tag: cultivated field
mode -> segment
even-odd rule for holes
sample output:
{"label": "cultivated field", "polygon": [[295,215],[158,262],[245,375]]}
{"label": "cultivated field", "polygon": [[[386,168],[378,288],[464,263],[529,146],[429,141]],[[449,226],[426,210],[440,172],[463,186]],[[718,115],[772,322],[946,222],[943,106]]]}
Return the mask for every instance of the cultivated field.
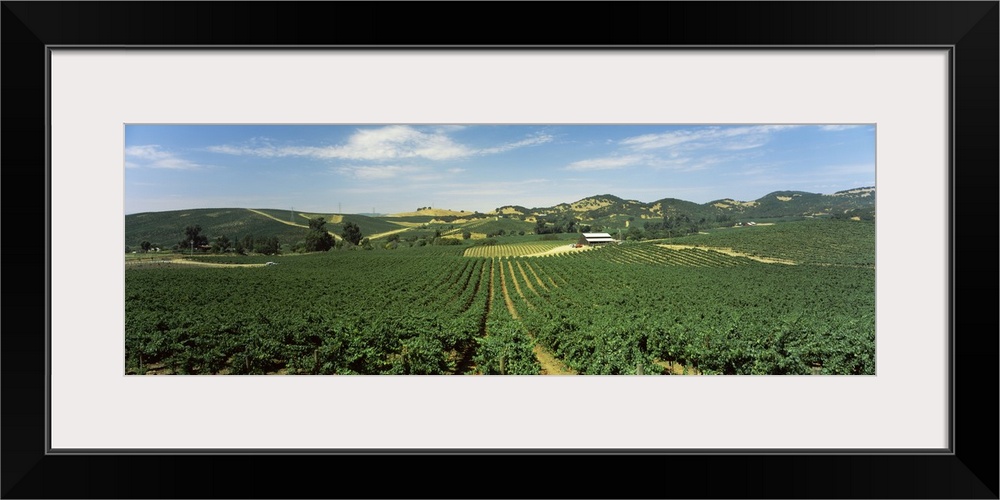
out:
{"label": "cultivated field", "polygon": [[806,221],[720,231],[652,243],[632,242],[581,251],[557,253],[572,244],[571,234],[559,241],[526,241],[527,237],[497,238],[498,244],[340,250],[305,255],[197,257],[186,259],[204,264],[141,265],[137,258],[125,271],[125,372],[158,374],[875,374],[874,223],[843,221]]}
{"label": "cultivated field", "polygon": [[554,250],[563,248],[568,251],[573,245],[564,241],[533,241],[528,242],[488,245],[479,245],[468,248],[464,251],[464,255],[468,257],[506,257],[531,256],[549,253]]}

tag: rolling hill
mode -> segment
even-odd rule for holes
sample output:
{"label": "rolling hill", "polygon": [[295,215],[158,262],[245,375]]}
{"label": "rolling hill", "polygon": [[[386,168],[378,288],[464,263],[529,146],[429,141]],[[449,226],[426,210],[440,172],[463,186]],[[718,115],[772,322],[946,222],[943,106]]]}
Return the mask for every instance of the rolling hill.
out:
{"label": "rolling hill", "polygon": [[673,198],[664,198],[649,203],[603,194],[549,207],[530,208],[518,205],[505,205],[488,213],[448,210],[425,207],[413,212],[381,216],[352,214],[308,213],[277,209],[221,208],[138,213],[125,216],[125,238],[127,246],[137,247],[145,240],[160,248],[171,248],[184,238],[184,227],[198,224],[211,241],[223,235],[233,239],[250,234],[256,237],[277,237],[282,243],[293,244],[304,239],[310,218],[324,217],[327,230],[338,236],[348,221],[357,224],[364,236],[376,239],[397,235],[401,237],[424,236],[436,234],[456,235],[468,230],[477,239],[503,229],[508,235],[520,231],[531,234],[539,221],[555,223],[572,220],[581,225],[592,225],[607,231],[663,221],[664,217],[686,217],[693,221],[721,224],[782,218],[845,216],[872,219],[875,214],[876,195],[874,187],[860,187],[827,195],[800,191],[775,191],[755,200],[743,201],[726,198],[700,204]]}
{"label": "rolling hill", "polygon": [[277,237],[282,243],[293,243],[304,239],[309,220],[314,217],[322,217],[327,220],[326,229],[336,235],[340,234],[346,222],[353,222],[358,225],[364,235],[373,235],[407,228],[389,221],[357,214],[328,214],[294,213],[287,210],[270,209],[223,208],[219,209],[198,209],[130,214],[125,217],[125,245],[132,247],[138,246],[145,240],[160,248],[170,248],[184,238],[184,229],[188,226],[198,225],[211,242],[223,234],[231,239],[240,238],[249,234],[256,238]]}

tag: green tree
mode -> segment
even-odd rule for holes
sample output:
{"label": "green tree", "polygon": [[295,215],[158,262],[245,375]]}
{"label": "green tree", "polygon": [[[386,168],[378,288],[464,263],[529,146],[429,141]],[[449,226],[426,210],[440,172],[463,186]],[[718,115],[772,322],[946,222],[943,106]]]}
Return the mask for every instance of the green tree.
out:
{"label": "green tree", "polygon": [[208,237],[200,233],[202,229],[199,225],[194,225],[192,226],[187,226],[184,231],[185,238],[178,243],[180,249],[194,248],[209,244],[208,243]]}
{"label": "green tree", "polygon": [[463,239],[470,239],[471,237],[471,232],[467,230],[464,230],[462,234]]}
{"label": "green tree", "polygon": [[247,234],[242,240],[242,246],[247,253],[253,252],[255,251],[254,244],[254,238],[252,234]]}
{"label": "green tree", "polygon": [[326,221],[322,217],[309,220],[309,229],[305,239],[305,250],[309,252],[322,251],[326,251],[333,247],[335,242],[333,237],[325,228]]}
{"label": "green tree", "polygon": [[264,238],[261,242],[257,244],[256,250],[260,253],[266,255],[272,255],[279,254],[281,248],[279,239],[276,237],[269,238]]}
{"label": "green tree", "polygon": [[148,241],[142,241],[141,246],[142,250],[144,253],[149,251],[152,247],[152,244]]}
{"label": "green tree", "polygon": [[222,235],[213,243],[212,248],[212,253],[224,253],[229,251],[231,247],[231,242],[227,236]]}
{"label": "green tree", "polygon": [[360,228],[353,222],[345,222],[341,235],[343,239],[355,245],[359,244],[362,238],[362,234]]}

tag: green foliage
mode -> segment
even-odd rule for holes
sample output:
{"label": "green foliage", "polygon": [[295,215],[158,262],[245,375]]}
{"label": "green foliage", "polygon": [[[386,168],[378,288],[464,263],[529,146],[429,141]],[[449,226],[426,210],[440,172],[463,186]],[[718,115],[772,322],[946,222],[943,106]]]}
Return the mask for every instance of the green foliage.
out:
{"label": "green foliage", "polygon": [[[863,262],[874,253],[873,223],[828,220],[730,230],[698,236],[703,242],[738,241],[744,248],[769,249],[768,255],[810,255],[810,261],[796,265],[767,264],[703,249],[666,248],[646,243],[622,244],[551,257],[462,257],[472,251],[492,251],[520,245],[560,245],[556,242],[531,241],[486,247],[450,247],[434,245],[390,251],[316,253],[281,259],[280,266],[221,268],[155,264],[125,267],[125,367],[128,373],[337,374],[538,373],[540,368],[532,350],[537,343],[579,374],[659,374],[662,363],[673,362],[705,374],[875,374],[875,269]],[[264,264],[271,257],[230,253],[202,259],[235,264]],[[281,246],[269,237],[254,242],[262,251]],[[827,249],[816,248],[810,238],[827,239]]]}
{"label": "green foliage", "polygon": [[[456,369],[453,357],[466,352],[470,361],[483,311],[470,306],[475,302],[482,305],[487,288],[476,285],[483,274],[483,261],[431,250],[404,252],[340,252],[306,255],[282,261],[280,268],[196,268],[192,266],[128,268],[126,272],[126,369],[131,373],[143,373],[152,369],[174,373],[210,373],[255,374],[276,372],[331,374],[451,373]],[[268,257],[228,257],[226,263],[263,263]],[[337,280],[330,279],[330,269],[338,269]]]}
{"label": "green foliage", "polygon": [[463,245],[462,241],[454,238],[447,238],[437,237],[432,240],[432,245],[445,246],[453,246],[457,245],[459,246]]}
{"label": "green foliage", "polygon": [[481,373],[489,375],[531,375],[538,374],[541,368],[534,354],[533,349],[534,342],[529,337],[524,327],[521,323],[507,321],[503,322],[493,321],[488,324],[487,328],[489,332],[488,336],[477,339],[478,347],[475,359],[476,367]]}
{"label": "green foliage", "polygon": [[275,255],[281,253],[281,244],[277,237],[269,237],[271,238],[266,238],[256,244],[255,248],[257,252],[266,255]]}
{"label": "green foliage", "polygon": [[[296,241],[302,238],[303,232],[308,229],[309,221],[323,216],[327,222],[326,230],[339,235],[343,228],[343,223],[350,221],[357,225],[364,234],[374,234],[404,228],[389,219],[350,214],[338,216],[334,219],[328,214],[290,214],[287,209],[263,209],[226,208],[222,209],[199,209],[131,214],[125,216],[125,242],[131,247],[139,247],[142,241],[159,242],[174,242],[178,240],[184,227],[188,225],[199,225],[202,233],[213,239],[222,233],[230,236],[251,234],[259,238],[277,237],[282,241]],[[244,245],[246,252],[254,252],[252,246]],[[334,225],[331,220],[341,220]],[[187,242],[183,247],[191,248]]]}
{"label": "green foliage", "polygon": [[676,243],[732,248],[737,251],[757,256],[780,258],[808,264],[875,266],[875,223],[866,221],[819,219],[808,219],[800,221],[775,223],[769,226],[749,226],[720,229],[707,234],[692,235],[677,239]]}
{"label": "green foliage", "polygon": [[327,251],[334,247],[335,242],[333,236],[327,232],[325,227],[326,223],[325,218],[319,217],[309,221],[309,229],[306,235],[304,243],[304,248],[306,252]]}
{"label": "green foliage", "polygon": [[241,242],[245,252],[255,252],[254,240],[254,236],[251,234],[247,234],[242,238]]}
{"label": "green foliage", "polygon": [[388,373],[392,374],[413,375],[438,375],[447,373],[453,369],[449,362],[447,355],[440,340],[428,334],[421,334],[404,341],[399,354],[395,359]]}
{"label": "green foliage", "polygon": [[682,212],[667,213],[660,222],[648,221],[643,224],[643,232],[633,226],[628,231],[626,239],[633,240],[664,238],[670,238],[690,234],[698,233],[700,229],[719,224],[720,217],[707,218],[703,216],[699,218]]}
{"label": "green foliage", "polygon": [[[858,267],[764,264],[745,259],[701,250],[674,251],[643,244],[602,248],[563,258],[529,260],[548,277],[558,277],[559,287],[548,287],[543,305],[524,311],[524,323],[543,344],[581,374],[619,374],[659,372],[653,360],[674,361],[705,373],[732,374],[874,374],[874,270]],[[601,286],[584,286],[588,276],[602,276]]]}
{"label": "green foliage", "polygon": [[226,253],[232,249],[232,243],[226,235],[222,235],[217,238],[215,242],[213,242],[211,249],[213,253],[219,254],[220,253]]}
{"label": "green foliage", "polygon": [[189,225],[184,230],[184,239],[178,242],[178,248],[182,250],[192,248],[196,250],[201,246],[208,245],[208,237],[201,233],[202,230],[200,225]]}
{"label": "green foliage", "polygon": [[341,235],[343,239],[355,245],[359,245],[362,238],[362,234],[358,225],[352,222],[345,222]]}

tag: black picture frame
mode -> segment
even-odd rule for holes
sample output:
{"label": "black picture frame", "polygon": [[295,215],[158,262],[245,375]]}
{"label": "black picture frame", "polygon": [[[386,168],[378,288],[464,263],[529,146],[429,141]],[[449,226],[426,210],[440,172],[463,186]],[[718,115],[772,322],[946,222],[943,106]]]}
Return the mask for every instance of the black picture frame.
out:
{"label": "black picture frame", "polygon": [[[997,317],[992,307],[976,307],[975,303],[996,304],[997,284],[983,268],[992,262],[993,220],[998,200],[998,32],[1000,2],[680,2],[555,4],[552,11],[521,3],[119,2],[2,2],[3,144],[0,154],[7,184],[5,257],[19,269],[45,270],[44,280],[20,280],[4,294],[7,326],[2,337],[2,494],[4,498],[195,498],[414,497],[797,498],[998,498],[997,382]],[[950,47],[952,63],[951,275],[952,354],[952,450],[943,454],[698,453],[679,455],[510,453],[313,455],[277,454],[119,454],[55,455],[47,453],[46,426],[48,242],[61,221],[49,210],[46,130],[47,46],[126,46],[414,46],[572,46],[801,47]],[[557,463],[573,471],[571,478],[555,472]]]}

